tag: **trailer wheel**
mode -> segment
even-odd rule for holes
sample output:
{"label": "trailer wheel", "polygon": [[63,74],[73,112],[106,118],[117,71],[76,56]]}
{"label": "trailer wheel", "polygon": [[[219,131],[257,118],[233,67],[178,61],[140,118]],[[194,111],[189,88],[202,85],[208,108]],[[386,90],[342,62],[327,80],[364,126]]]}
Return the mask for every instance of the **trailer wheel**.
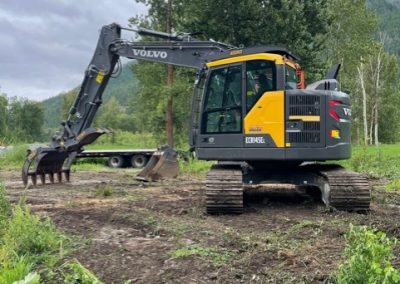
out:
{"label": "trailer wheel", "polygon": [[133,155],[131,159],[131,163],[132,167],[138,168],[142,168],[146,166],[148,159],[148,157],[147,156],[140,154],[136,154],[138,155]]}
{"label": "trailer wheel", "polygon": [[109,158],[107,162],[108,166],[112,168],[122,168],[124,165],[124,158],[122,156],[116,155],[118,156],[113,156],[109,157]]}

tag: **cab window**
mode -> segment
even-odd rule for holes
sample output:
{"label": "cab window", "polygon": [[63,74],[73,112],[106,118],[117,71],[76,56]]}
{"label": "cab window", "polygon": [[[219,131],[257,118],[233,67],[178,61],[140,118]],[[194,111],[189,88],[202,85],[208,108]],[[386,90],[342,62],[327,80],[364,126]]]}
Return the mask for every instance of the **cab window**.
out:
{"label": "cab window", "polygon": [[288,65],[285,66],[286,72],[286,89],[297,89],[297,85],[299,80],[297,74],[296,69]]}
{"label": "cab window", "polygon": [[234,133],[241,132],[242,125],[241,121],[242,117],[242,70],[241,65],[237,65],[218,69],[212,71],[209,78],[203,114],[202,133]]}
{"label": "cab window", "polygon": [[258,60],[253,61],[246,62],[246,85],[247,89],[246,94],[246,106],[248,112],[252,107],[259,99],[265,92],[272,91],[276,90],[276,70],[274,61]]}

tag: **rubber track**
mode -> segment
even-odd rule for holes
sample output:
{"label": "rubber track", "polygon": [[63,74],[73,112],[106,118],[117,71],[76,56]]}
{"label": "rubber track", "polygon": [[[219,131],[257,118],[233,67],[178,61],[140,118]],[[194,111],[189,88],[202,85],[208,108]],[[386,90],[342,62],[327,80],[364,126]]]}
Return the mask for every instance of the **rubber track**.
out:
{"label": "rubber track", "polygon": [[326,178],[329,183],[330,189],[329,205],[334,208],[339,210],[354,211],[365,211],[369,210],[371,198],[370,186],[367,178],[361,174],[346,170],[340,167],[331,169],[319,171]]}
{"label": "rubber track", "polygon": [[207,175],[206,186],[206,199],[207,213],[212,214],[218,214],[222,213],[227,214],[239,214],[243,213],[243,194],[242,171],[240,166],[226,165],[213,165]]}

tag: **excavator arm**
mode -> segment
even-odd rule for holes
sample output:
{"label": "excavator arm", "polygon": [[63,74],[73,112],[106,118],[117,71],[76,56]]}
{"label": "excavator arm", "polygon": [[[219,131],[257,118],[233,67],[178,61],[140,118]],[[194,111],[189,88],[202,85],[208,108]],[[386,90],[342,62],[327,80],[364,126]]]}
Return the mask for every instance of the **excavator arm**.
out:
{"label": "excavator arm", "polygon": [[[69,180],[71,166],[78,152],[82,151],[84,146],[93,142],[100,136],[111,131],[105,128],[96,128],[91,126],[98,109],[102,103],[102,94],[118,62],[120,57],[143,60],[197,69],[201,69],[208,60],[217,54],[233,49],[234,47],[221,43],[212,41],[201,41],[194,38],[189,34],[183,34],[179,35],[160,32],[140,28],[136,30],[123,28],[116,23],[102,27],[95,52],[87,68],[78,94],[69,112],[67,120],[61,123],[61,131],[53,136],[49,145],[29,150],[22,171],[22,181],[27,186],[30,176],[34,186],[37,182],[37,176],[44,183],[47,174],[52,184],[54,180],[54,175],[57,175],[58,181],[62,182],[62,172],[67,180]],[[148,36],[163,40],[151,42],[133,42],[121,38],[121,30],[133,31],[142,36]]]}

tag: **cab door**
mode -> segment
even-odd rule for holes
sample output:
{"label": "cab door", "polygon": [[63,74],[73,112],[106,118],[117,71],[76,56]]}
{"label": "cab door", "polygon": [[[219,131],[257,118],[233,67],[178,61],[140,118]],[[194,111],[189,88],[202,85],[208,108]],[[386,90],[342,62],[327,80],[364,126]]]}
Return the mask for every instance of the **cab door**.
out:
{"label": "cab door", "polygon": [[244,99],[243,92],[243,85],[244,77],[242,64],[236,64],[214,69],[210,71],[206,85],[206,91],[203,103],[201,125],[201,131],[199,139],[199,147],[214,148],[236,148],[243,147],[243,103]]}
{"label": "cab door", "polygon": [[285,114],[284,100],[285,94],[282,89],[282,84],[278,79],[279,67],[274,61],[266,60],[254,60],[246,62],[246,114],[244,120],[244,147],[249,148],[283,148],[285,134],[284,130],[285,120],[284,114]]}

